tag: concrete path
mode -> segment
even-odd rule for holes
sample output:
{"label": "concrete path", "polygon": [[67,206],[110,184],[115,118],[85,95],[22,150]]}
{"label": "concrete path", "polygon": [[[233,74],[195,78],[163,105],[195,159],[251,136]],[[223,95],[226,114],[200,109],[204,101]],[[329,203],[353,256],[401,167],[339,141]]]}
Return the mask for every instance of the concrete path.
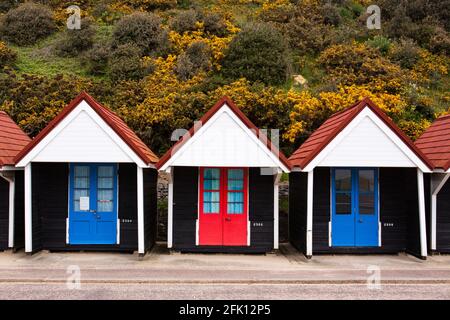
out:
{"label": "concrete path", "polygon": [[160,243],[141,260],[137,255],[110,253],[56,253],[40,252],[30,257],[22,252],[16,253],[6,252],[0,253],[0,299],[14,299],[18,298],[35,299],[43,298],[54,299],[72,298],[79,299],[103,298],[108,299],[190,299],[204,298],[223,299],[311,299],[315,298],[336,299],[344,298],[361,299],[373,298],[378,299],[450,299],[450,256],[431,256],[426,262],[409,255],[324,255],[308,260],[289,245],[284,244],[278,252],[262,255],[214,254],[183,254],[170,252]]}
{"label": "concrete path", "polygon": [[47,299],[56,300],[60,299],[105,300],[117,299],[126,300],[164,300],[168,299],[179,300],[200,300],[204,299],[213,300],[298,300],[320,299],[337,300],[390,299],[403,300],[416,299],[446,300],[450,299],[450,286],[446,285],[383,285],[378,289],[370,289],[364,285],[325,285],[321,284],[311,285],[300,284],[282,285],[226,285],[146,284],[86,284],[82,283],[80,289],[74,290],[68,289],[64,284],[30,284],[26,283],[10,284],[0,284],[0,299]]}

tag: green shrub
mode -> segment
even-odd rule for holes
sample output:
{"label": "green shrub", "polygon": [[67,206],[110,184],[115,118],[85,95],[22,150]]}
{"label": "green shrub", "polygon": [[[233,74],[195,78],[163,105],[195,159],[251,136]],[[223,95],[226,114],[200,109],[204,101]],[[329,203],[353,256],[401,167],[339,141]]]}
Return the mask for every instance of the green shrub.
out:
{"label": "green shrub", "polygon": [[0,71],[6,66],[10,66],[14,64],[17,58],[17,56],[16,52],[7,47],[5,43],[0,41]]}
{"label": "green shrub", "polygon": [[48,77],[26,74],[22,74],[20,77],[13,73],[0,75],[0,106],[4,107],[17,123],[19,123],[24,131],[32,137],[36,136],[79,92],[86,90],[101,101],[104,101],[104,92],[110,91],[107,88],[107,83],[102,83],[95,87],[90,80],[80,78],[76,76],[65,76],[59,75],[52,77]]}
{"label": "green shrub", "polygon": [[114,22],[120,19],[124,14],[121,12],[113,10],[111,6],[110,5],[112,1],[113,0],[101,0],[103,1],[98,1],[93,8],[92,13],[93,17],[104,22],[109,24]]}
{"label": "green shrub", "polygon": [[416,64],[419,59],[420,48],[416,45],[414,41],[410,39],[401,39],[400,41],[394,44],[389,52],[389,56],[390,60],[398,64],[403,68],[412,68]]}
{"label": "green shrub", "polygon": [[0,1],[0,12],[6,12],[13,8],[17,6],[18,2],[17,0],[4,0]]}
{"label": "green shrub", "polygon": [[328,3],[327,3],[322,6],[320,11],[323,18],[324,23],[329,25],[338,26],[341,24],[342,20],[339,9],[335,5]]}
{"label": "green shrub", "polygon": [[207,14],[203,14],[201,20],[202,20],[204,24],[204,28],[205,32],[221,37],[225,36],[228,32],[226,28],[226,25],[224,20],[219,14],[215,13],[205,13]]}
{"label": "green shrub", "polygon": [[139,48],[142,54],[147,55],[155,55],[160,54],[166,50],[168,46],[168,36],[166,31],[161,27],[161,19],[156,15],[152,13],[144,13],[138,12],[125,16],[117,22],[113,35],[113,47],[117,47],[126,44],[132,44]]}
{"label": "green shrub", "polygon": [[351,0],[347,1],[347,8],[351,11],[354,16],[354,17],[358,17],[363,13],[365,9],[363,5],[355,1]]}
{"label": "green shrub", "polygon": [[450,53],[450,37],[448,32],[444,29],[440,27],[437,27],[434,34],[431,38],[428,46],[431,52],[439,54],[440,53],[444,54],[448,56]]}
{"label": "green shrub", "polygon": [[75,56],[86,50],[91,49],[94,43],[94,38],[96,33],[96,29],[94,25],[92,20],[88,18],[81,19],[81,29],[66,29],[63,34],[62,37],[56,45],[56,51],[58,55],[63,56]]}
{"label": "green shrub", "polygon": [[9,11],[0,21],[0,36],[5,40],[18,45],[31,45],[55,32],[56,26],[51,11],[43,5],[26,2],[18,7]]}
{"label": "green shrub", "polygon": [[196,30],[196,24],[198,20],[198,15],[196,11],[194,10],[185,10],[178,12],[178,13],[171,21],[170,25],[172,30],[173,30],[181,34],[188,31],[192,31]]}
{"label": "green shrub", "polygon": [[103,75],[107,73],[108,61],[110,54],[111,49],[108,44],[100,43],[95,43],[92,48],[84,53],[83,58],[83,62],[86,66],[90,74],[95,75]]}
{"label": "green shrub", "polygon": [[163,10],[172,9],[177,7],[177,0],[124,0],[123,3],[131,6],[137,9],[143,9],[146,11],[154,10],[156,9]]}
{"label": "green shrub", "polygon": [[121,45],[114,49],[109,58],[108,62],[108,66],[109,76],[112,81],[129,80],[135,80],[139,79],[153,71],[152,66],[144,66],[141,60],[141,56],[140,49],[133,44],[125,44]]}
{"label": "green shrub", "polygon": [[369,47],[377,49],[384,55],[388,53],[389,50],[391,45],[391,41],[387,38],[382,36],[376,36],[371,39],[367,40],[366,43]]}
{"label": "green shrub", "polygon": [[262,23],[254,23],[246,26],[233,38],[225,55],[223,62],[223,72],[225,76],[236,78],[244,77],[251,81],[260,81],[267,84],[281,84],[285,82],[289,75],[290,67],[289,55],[286,43],[282,35],[270,25]]}
{"label": "green shrub", "polygon": [[327,47],[332,44],[335,32],[333,27],[323,23],[323,18],[319,15],[303,16],[305,15],[298,15],[288,23],[286,27],[286,34],[288,38],[290,46],[303,54],[315,54],[320,52]]}
{"label": "green shrub", "polygon": [[184,53],[180,54],[177,60],[177,64],[175,70],[179,78],[183,80],[187,80],[202,70],[205,71],[209,70],[211,53],[209,46],[205,43],[201,41],[197,41],[192,43],[187,49]]}

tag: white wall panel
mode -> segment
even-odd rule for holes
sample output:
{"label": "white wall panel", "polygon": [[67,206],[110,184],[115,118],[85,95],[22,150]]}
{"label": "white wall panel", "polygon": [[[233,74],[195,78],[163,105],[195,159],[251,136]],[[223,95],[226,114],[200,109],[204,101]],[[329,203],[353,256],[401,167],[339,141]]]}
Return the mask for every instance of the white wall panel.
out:
{"label": "white wall panel", "polygon": [[362,119],[334,149],[320,162],[319,166],[348,166],[397,167],[417,167],[411,160],[391,139],[368,115]]}
{"label": "white wall panel", "polygon": [[204,166],[237,167],[241,166],[246,167],[280,167],[284,167],[273,153],[256,136],[234,113],[226,104],[224,106],[183,145],[175,152],[173,156],[163,167],[174,166]]}

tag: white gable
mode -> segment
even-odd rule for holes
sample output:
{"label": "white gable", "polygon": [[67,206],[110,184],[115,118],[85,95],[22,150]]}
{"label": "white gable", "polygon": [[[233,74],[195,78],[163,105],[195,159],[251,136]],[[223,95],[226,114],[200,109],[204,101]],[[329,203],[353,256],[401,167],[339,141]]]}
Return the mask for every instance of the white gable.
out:
{"label": "white gable", "polygon": [[191,139],[190,139],[177,150],[175,150],[171,158],[162,166],[161,170],[164,170],[171,166],[197,166],[202,167],[206,166],[229,167],[269,167],[280,168],[287,172],[288,170],[276,156],[256,136],[236,115],[225,103],[203,126],[201,126]]}
{"label": "white gable", "polygon": [[366,108],[353,119],[349,125],[336,136],[330,144],[322,150],[319,154],[304,170],[309,171],[316,166],[339,167],[418,167],[425,172],[429,172],[429,169],[417,155],[369,108]]}
{"label": "white gable", "polygon": [[142,167],[146,165],[135,153],[94,110],[84,101],[83,101],[73,110],[19,162],[18,166],[24,166],[30,162],[94,162],[113,163],[134,162]]}

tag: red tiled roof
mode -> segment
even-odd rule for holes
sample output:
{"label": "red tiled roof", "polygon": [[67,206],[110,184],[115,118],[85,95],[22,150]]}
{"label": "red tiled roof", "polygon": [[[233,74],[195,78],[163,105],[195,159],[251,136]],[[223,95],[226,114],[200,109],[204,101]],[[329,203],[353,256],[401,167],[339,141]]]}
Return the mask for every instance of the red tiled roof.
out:
{"label": "red tiled roof", "polygon": [[371,109],[412,151],[430,168],[432,168],[430,161],[426,157],[414,144],[395,124],[389,117],[368,98],[365,98],[348,108],[336,113],[327,120],[293,153],[289,159],[293,167],[300,167],[298,168],[303,169],[331,142],[356,116],[367,107]]}
{"label": "red tiled roof", "polygon": [[[284,154],[276,148],[266,136],[266,135],[259,130],[247,117],[235,104],[231,99],[226,96],[224,96],[207,112],[203,115],[199,121],[202,126],[206,124],[209,119],[225,104],[229,107],[244,124],[261,140],[259,141],[265,142],[265,144],[279,159],[289,170],[290,168],[290,164],[288,160]],[[186,135],[185,135],[176,143],[162,156],[160,160],[156,165],[157,169],[159,169],[176,153],[179,148],[191,138],[195,135],[199,128],[197,127],[192,127]]]}
{"label": "red tiled roof", "polygon": [[146,146],[133,130],[130,129],[122,119],[113,112],[103,106],[88,94],[86,92],[82,92],[51,121],[16,157],[16,164],[27,154],[46,136],[72,111],[84,100],[122,139],[146,164],[154,164],[158,161],[158,157]]}
{"label": "red tiled roof", "polygon": [[438,118],[421,136],[415,143],[418,148],[430,159],[435,169],[442,169],[446,171],[450,168],[450,115],[446,115]]}
{"label": "red tiled roof", "polygon": [[0,166],[9,165],[15,165],[14,158],[31,140],[5,112],[0,111]]}

